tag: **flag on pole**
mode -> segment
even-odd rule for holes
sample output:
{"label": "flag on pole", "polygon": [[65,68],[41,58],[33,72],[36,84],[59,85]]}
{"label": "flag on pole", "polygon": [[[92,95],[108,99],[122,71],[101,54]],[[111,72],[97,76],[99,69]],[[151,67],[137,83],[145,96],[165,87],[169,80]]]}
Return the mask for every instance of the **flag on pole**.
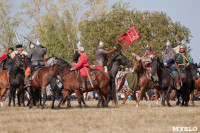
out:
{"label": "flag on pole", "polygon": [[135,26],[134,26],[131,28],[121,36],[118,40],[119,43],[123,43],[126,42],[126,45],[123,47],[120,48],[123,49],[127,47],[129,45],[131,45],[129,44],[140,37],[139,34],[138,35],[136,28],[135,30]]}

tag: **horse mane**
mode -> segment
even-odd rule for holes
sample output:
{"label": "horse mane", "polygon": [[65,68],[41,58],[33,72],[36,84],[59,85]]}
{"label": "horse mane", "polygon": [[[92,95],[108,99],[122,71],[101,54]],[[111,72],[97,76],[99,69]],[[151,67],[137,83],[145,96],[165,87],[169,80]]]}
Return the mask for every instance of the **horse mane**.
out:
{"label": "horse mane", "polygon": [[67,61],[63,58],[59,57],[58,59],[60,66],[67,68],[71,68],[72,67],[70,62]]}
{"label": "horse mane", "polygon": [[118,54],[115,54],[111,60],[109,65],[108,66],[108,71],[110,71],[112,69],[113,63],[117,57],[118,56],[122,53]]}

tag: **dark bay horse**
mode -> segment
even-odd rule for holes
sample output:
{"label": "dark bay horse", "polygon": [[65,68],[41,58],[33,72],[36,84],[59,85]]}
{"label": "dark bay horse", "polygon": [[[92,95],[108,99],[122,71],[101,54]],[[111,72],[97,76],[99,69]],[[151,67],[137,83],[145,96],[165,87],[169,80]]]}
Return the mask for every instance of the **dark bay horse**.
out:
{"label": "dark bay horse", "polygon": [[[47,86],[50,82],[53,77],[57,76],[58,71],[57,70],[58,64],[53,64],[53,66],[48,67],[44,67],[40,69],[36,72],[33,80],[31,80],[31,87],[27,87],[27,90],[29,94],[30,99],[29,102],[29,107],[32,108],[33,100],[32,102],[33,98],[33,94],[35,94],[32,92],[39,90],[41,90],[42,94],[42,98],[43,102],[42,104],[42,108],[43,110],[46,100],[46,88]],[[52,104],[52,108],[53,106],[54,102],[53,100]],[[56,60],[55,62],[57,62]],[[54,95],[53,96],[54,98]]]}
{"label": "dark bay horse", "polygon": [[[190,63],[190,64],[185,67],[182,71],[181,73],[182,81],[182,85],[180,90],[177,90],[177,97],[178,99],[177,104],[181,103],[181,106],[188,106],[189,101],[189,97],[192,92],[192,103],[194,106],[194,95],[195,81],[196,81],[198,77],[197,76],[197,64]],[[182,100],[181,102],[180,100],[180,96]]]}
{"label": "dark bay horse", "polygon": [[[12,59],[9,72],[9,77],[10,89],[10,93],[8,106],[10,106],[11,100],[11,98],[13,102],[13,106],[15,106],[15,101],[16,89],[19,88],[19,90],[17,94],[18,100],[18,106],[22,106],[21,105],[20,99],[22,99],[23,106],[25,106],[24,101],[24,95],[25,91],[24,86],[24,81],[25,73],[24,75],[25,63],[25,57],[24,55],[16,54],[14,58],[15,59]],[[22,96],[22,98],[19,97]]]}
{"label": "dark bay horse", "polygon": [[162,105],[165,106],[165,100],[167,100],[167,105],[170,106],[169,100],[170,98],[170,94],[173,89],[175,90],[176,88],[175,89],[175,84],[173,78],[173,76],[170,70],[162,65],[158,57],[155,57],[152,62],[152,70],[157,73],[159,80],[159,88],[161,89],[162,95]]}

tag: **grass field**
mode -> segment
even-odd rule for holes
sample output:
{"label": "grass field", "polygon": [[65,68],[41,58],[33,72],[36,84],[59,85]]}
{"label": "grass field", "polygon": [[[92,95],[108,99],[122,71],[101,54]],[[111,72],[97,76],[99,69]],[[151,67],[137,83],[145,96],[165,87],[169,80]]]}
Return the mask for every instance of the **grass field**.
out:
{"label": "grass field", "polygon": [[183,107],[175,106],[175,102],[171,102],[172,107],[162,107],[159,102],[158,106],[154,101],[150,102],[150,106],[148,106],[148,102],[142,101],[139,108],[135,107],[135,101],[127,101],[126,105],[121,105],[121,100],[118,107],[114,107],[111,102],[109,105],[109,108],[96,108],[97,101],[86,101],[90,108],[84,108],[82,109],[78,108],[78,102],[73,100],[71,109],[66,109],[64,105],[63,108],[59,110],[55,109],[54,110],[50,109],[50,102],[47,102],[47,107],[43,110],[36,108],[30,109],[27,107],[7,107],[6,102],[4,102],[4,107],[0,107],[0,132],[3,133],[9,132],[12,133],[47,133],[58,133],[65,132],[78,133],[82,132],[83,133],[87,132],[92,133],[143,133],[141,132],[150,133],[165,133],[172,132],[172,127],[197,127],[200,133],[200,102],[196,102],[196,106]]}

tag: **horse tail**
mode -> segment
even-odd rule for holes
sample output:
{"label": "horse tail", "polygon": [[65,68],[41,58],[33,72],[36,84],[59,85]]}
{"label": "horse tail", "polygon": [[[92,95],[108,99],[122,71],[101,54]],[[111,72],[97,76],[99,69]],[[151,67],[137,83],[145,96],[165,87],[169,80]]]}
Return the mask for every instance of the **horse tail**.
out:
{"label": "horse tail", "polygon": [[126,74],[122,77],[122,80],[118,90],[116,91],[119,92],[121,90],[126,80],[126,77],[128,73]]}

